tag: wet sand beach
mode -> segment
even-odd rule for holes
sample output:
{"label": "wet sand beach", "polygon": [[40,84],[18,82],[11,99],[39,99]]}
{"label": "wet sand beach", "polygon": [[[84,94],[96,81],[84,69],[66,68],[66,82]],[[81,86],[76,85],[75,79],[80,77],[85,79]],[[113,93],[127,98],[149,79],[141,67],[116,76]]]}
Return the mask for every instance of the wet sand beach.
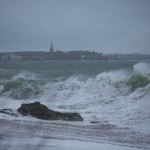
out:
{"label": "wet sand beach", "polygon": [[79,123],[75,123],[63,121],[48,121],[50,122],[44,121],[35,122],[29,121],[20,121],[0,119],[0,149],[5,150],[14,149],[18,150],[33,149],[40,150],[40,149],[44,150],[51,149],[57,150],[58,149],[70,149],[68,148],[74,149],[78,148],[80,149],[84,148],[86,149],[90,148],[97,149],[101,147],[105,149],[133,149],[150,149],[150,133],[141,131],[134,129],[124,127],[120,127],[110,124],[106,123],[90,124],[84,124],[83,122]]}

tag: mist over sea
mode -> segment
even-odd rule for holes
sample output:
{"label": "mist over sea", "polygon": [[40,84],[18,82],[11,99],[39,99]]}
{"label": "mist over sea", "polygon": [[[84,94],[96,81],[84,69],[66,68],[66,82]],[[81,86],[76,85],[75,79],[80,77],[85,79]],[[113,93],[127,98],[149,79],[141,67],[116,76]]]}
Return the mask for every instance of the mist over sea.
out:
{"label": "mist over sea", "polygon": [[[105,122],[116,125],[135,128],[144,132],[150,130],[150,62],[122,61],[0,61],[0,109],[5,109],[3,108],[11,109],[15,112],[19,108],[22,103],[28,103],[38,101],[47,106],[51,109],[63,112],[79,112],[84,119],[83,124],[89,124],[92,122]],[[13,117],[2,114],[0,114],[0,119],[11,120],[25,120],[31,121],[36,119],[30,116],[22,117]]]}

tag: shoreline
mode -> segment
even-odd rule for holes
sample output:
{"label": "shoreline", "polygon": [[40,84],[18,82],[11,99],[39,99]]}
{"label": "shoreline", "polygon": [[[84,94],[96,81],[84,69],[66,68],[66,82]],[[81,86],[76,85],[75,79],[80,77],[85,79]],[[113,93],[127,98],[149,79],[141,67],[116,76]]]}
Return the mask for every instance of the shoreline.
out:
{"label": "shoreline", "polygon": [[[50,140],[51,141],[50,145],[55,147],[55,142],[58,147],[61,140],[62,145],[59,146],[63,148],[63,140],[65,144],[67,142],[65,141],[70,141],[74,143],[79,143],[85,145],[91,143],[91,145],[95,144],[96,145],[101,145],[103,144],[122,147],[128,148],[141,149],[150,149],[150,133],[142,132],[138,130],[136,130],[132,128],[128,128],[120,127],[107,123],[90,124],[78,123],[62,121],[42,121],[37,122],[16,120],[12,120],[0,119],[0,146],[5,148],[3,149],[10,149],[8,148],[12,146],[18,147],[20,146],[25,148],[21,148],[24,149],[29,145],[32,147],[39,146],[38,149],[40,149],[39,143],[45,144],[40,148],[42,149],[48,145],[49,145]],[[75,145],[78,146],[80,145]]]}

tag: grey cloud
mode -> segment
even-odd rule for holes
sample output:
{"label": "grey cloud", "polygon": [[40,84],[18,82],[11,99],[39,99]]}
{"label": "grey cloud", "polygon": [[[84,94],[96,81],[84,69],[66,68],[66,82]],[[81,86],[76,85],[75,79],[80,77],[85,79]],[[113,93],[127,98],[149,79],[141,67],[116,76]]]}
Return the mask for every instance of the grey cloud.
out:
{"label": "grey cloud", "polygon": [[150,45],[150,9],[149,11],[150,4],[149,0],[103,0],[0,0],[0,51],[13,51],[36,50],[49,50],[50,41],[53,40],[55,49],[68,50],[77,50],[81,49],[83,50],[87,49],[89,50],[93,50],[105,53],[123,53],[140,52],[149,53]]}

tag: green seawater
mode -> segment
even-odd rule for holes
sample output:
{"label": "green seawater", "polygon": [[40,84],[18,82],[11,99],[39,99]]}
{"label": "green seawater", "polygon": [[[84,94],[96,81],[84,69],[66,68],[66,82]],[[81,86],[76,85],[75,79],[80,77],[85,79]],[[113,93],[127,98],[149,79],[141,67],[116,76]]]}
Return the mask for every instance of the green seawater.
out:
{"label": "green seawater", "polygon": [[[10,97],[14,99],[24,99],[37,98],[43,95],[45,91],[47,86],[50,87],[54,85],[54,88],[59,87],[58,89],[64,89],[64,87],[67,83],[66,81],[73,83],[74,88],[78,88],[79,85],[75,81],[81,81],[81,84],[86,82],[88,86],[88,79],[93,79],[95,86],[99,86],[96,84],[101,84],[101,80],[105,87],[109,86],[109,84],[114,84],[114,79],[116,87],[120,86],[126,86],[133,91],[140,87],[146,87],[150,82],[150,75],[144,72],[135,72],[134,68],[141,70],[141,64],[144,66],[148,66],[145,64],[139,63],[132,61],[0,61],[0,96],[6,96]],[[62,85],[60,87],[56,84],[61,82]],[[120,80],[120,76],[124,76],[122,77],[120,82]],[[70,92],[72,92],[73,89],[70,89]],[[147,69],[144,70],[147,71]]]}
{"label": "green seawater", "polygon": [[[30,72],[31,73],[36,76],[37,79],[44,80],[55,81],[60,80],[64,80],[72,76],[73,75],[82,75],[86,77],[94,76],[100,73],[105,72],[121,69],[127,69],[131,70],[133,65],[135,64],[135,62],[129,61],[0,61],[0,69],[1,67],[0,74],[0,79],[11,79],[15,76],[22,73],[26,74],[27,79],[31,75]],[[28,75],[29,72],[30,75]]]}

